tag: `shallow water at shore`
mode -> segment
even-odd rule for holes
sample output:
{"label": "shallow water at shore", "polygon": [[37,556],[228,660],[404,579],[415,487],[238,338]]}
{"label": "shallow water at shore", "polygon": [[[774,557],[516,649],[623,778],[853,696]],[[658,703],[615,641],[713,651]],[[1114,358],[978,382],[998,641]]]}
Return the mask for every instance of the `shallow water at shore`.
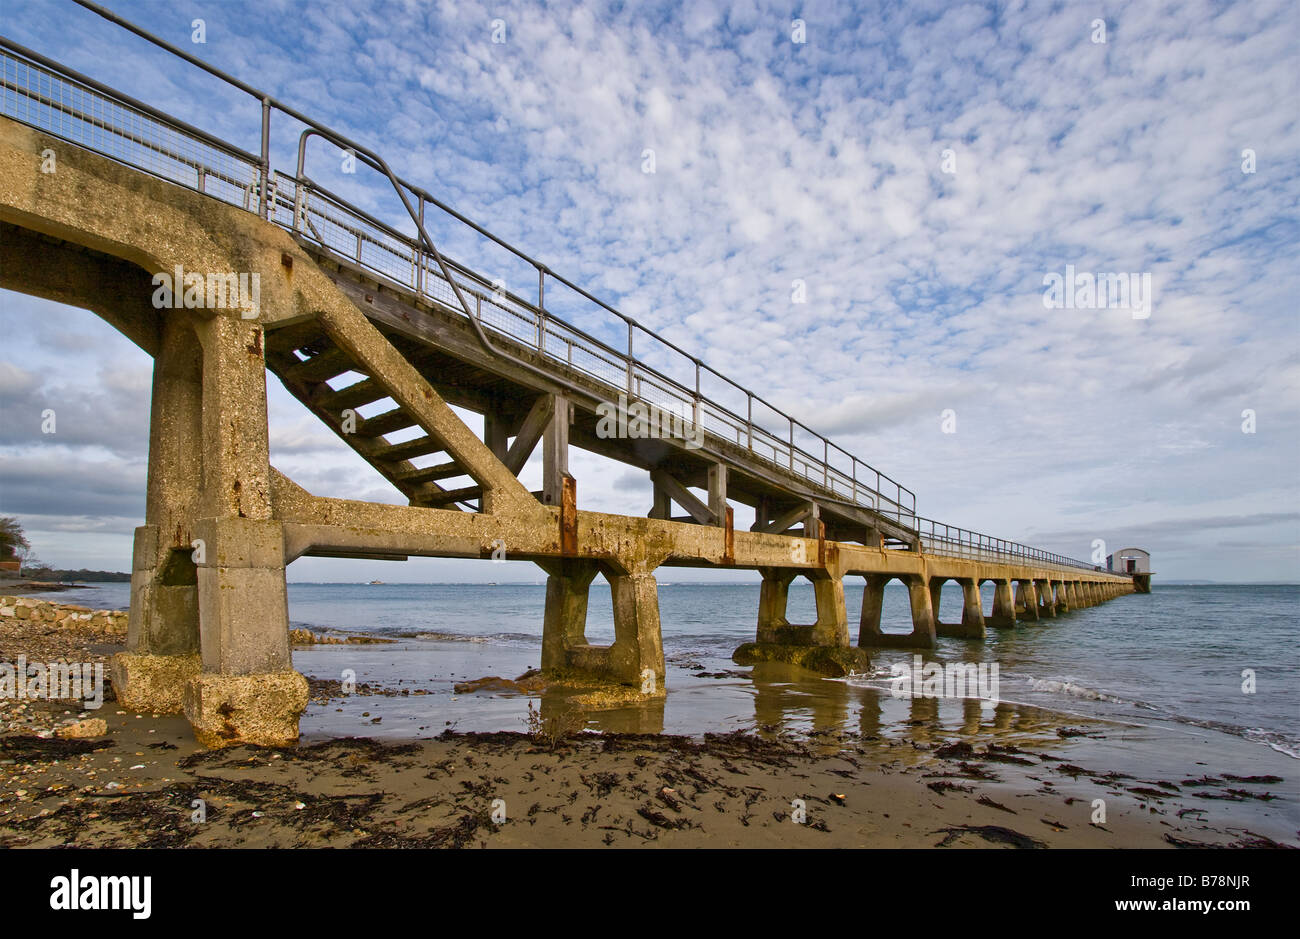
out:
{"label": "shallow water at shore", "polygon": [[[926,660],[998,664],[1001,699],[1088,716],[1205,727],[1258,742],[1294,757],[1300,756],[1300,647],[1294,642],[1296,615],[1300,610],[1300,587],[1290,586],[1159,587],[1152,594],[1129,596],[1053,619],[1008,630],[990,630],[983,644],[944,638]],[[531,653],[512,660],[538,664],[544,587],[540,585],[293,585],[290,589],[291,619],[298,625],[420,640],[466,642]],[[734,670],[730,655],[738,645],[753,638],[758,585],[667,584],[659,590],[666,660],[683,669],[669,684],[689,691],[688,672]],[[587,636],[596,643],[613,640],[608,587],[599,581],[593,587]],[[887,588],[882,619],[886,631],[905,632],[910,628],[906,591],[896,583]],[[910,664],[912,653],[901,650],[873,651],[874,680],[860,681],[884,690],[891,665]],[[810,585],[798,580],[791,588],[789,619],[809,623],[815,618]],[[951,623],[960,619],[960,592],[949,586],[943,593],[940,618]],[[861,605],[861,587],[846,584],[846,603],[851,612]],[[1256,693],[1243,693],[1243,670],[1254,672]],[[691,693],[692,705],[715,711]]]}
{"label": "shallow water at shore", "polygon": [[[1000,701],[1061,714],[1142,724],[1203,739],[1239,738],[1295,758],[1300,752],[1300,649],[1294,641],[1295,615],[1300,609],[1300,586],[1160,586],[1151,595],[1134,595],[1011,630],[989,630],[985,643],[943,639],[926,661],[998,664]],[[361,632],[400,640],[392,645],[327,647],[295,651],[295,665],[318,678],[338,678],[344,668],[355,669],[359,681],[434,695],[412,697],[373,731],[387,735],[397,728],[519,730],[524,700],[451,694],[452,683],[492,675],[512,678],[539,664],[544,587],[539,584],[292,584],[289,589],[291,625],[337,634]],[[833,683],[767,666],[755,678],[697,676],[746,672],[729,661],[733,648],[753,637],[758,585],[674,584],[666,572],[659,591],[670,694],[658,707],[604,711],[594,720],[612,730],[652,729],[675,733],[698,733],[768,725],[801,732],[843,725],[865,728],[908,720],[909,703],[891,698],[889,667],[911,664],[912,653],[902,650],[873,651],[873,674]],[[106,584],[53,595],[61,602],[124,607],[129,596],[126,584]],[[598,643],[613,639],[608,587],[597,580],[590,605],[588,637]],[[886,631],[908,630],[907,593],[893,583],[886,591],[883,620]],[[809,585],[798,580],[791,588],[790,620],[810,622],[815,617]],[[970,702],[926,702],[946,727],[969,723]],[[960,592],[947,588],[939,611],[944,622],[959,619]],[[861,588],[848,584],[845,597],[851,612],[861,601]],[[1256,693],[1243,694],[1243,671],[1254,670]]]}
{"label": "shallow water at shore", "polygon": [[[272,752],[243,747],[215,753],[198,749],[184,717],[132,714],[106,703],[107,735],[74,752],[70,742],[22,736],[77,719],[64,704],[32,705],[0,748],[0,845],[149,845],[314,846],[568,845],[1006,847],[1257,846],[1300,843],[1300,785],[1293,758],[1243,737],[1188,724],[1071,714],[1011,700],[898,698],[872,678],[827,679],[782,664],[740,669],[706,651],[670,652],[666,695],[587,707],[580,687],[555,683],[540,693],[456,692],[455,682],[491,675],[515,676],[538,664],[534,637],[405,638],[386,644],[322,644],[294,648],[294,666],[315,680],[299,744]],[[123,642],[92,631],[56,631],[13,618],[3,640],[6,655],[111,655]],[[543,717],[576,716],[589,733],[569,738],[520,734],[534,705]],[[503,798],[520,825],[484,826],[485,806]],[[212,801],[216,825],[184,824],[195,796]],[[789,825],[794,804],[807,804],[808,825]],[[352,694],[339,686],[348,677],[360,682]]]}

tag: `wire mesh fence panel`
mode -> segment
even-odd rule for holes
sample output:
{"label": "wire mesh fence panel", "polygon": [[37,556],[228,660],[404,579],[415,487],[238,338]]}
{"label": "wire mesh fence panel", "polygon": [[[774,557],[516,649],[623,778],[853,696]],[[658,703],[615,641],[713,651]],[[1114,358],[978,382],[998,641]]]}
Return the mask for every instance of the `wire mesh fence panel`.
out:
{"label": "wire mesh fence panel", "polygon": [[6,50],[0,52],[0,113],[138,169],[236,205],[257,208],[248,204],[260,181],[260,166],[232,152],[180,131],[147,114]]}

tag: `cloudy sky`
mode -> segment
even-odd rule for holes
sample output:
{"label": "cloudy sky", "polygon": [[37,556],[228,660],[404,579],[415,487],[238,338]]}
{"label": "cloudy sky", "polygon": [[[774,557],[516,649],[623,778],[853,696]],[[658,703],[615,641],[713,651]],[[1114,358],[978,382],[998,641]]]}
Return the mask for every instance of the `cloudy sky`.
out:
{"label": "cloudy sky", "polygon": [[[915,491],[920,514],[1086,559],[1094,541],[1151,549],[1154,569],[1169,579],[1300,580],[1300,10],[1295,3],[953,3],[760,5],[379,3],[107,0],[112,9],[382,153],[398,172],[785,409]],[[0,290],[0,513],[19,516],[41,558],[63,567],[129,568],[131,530],[142,522],[151,360],[91,314]],[[5,35],[247,148],[257,150],[257,105],[66,0],[8,0]],[[401,499],[269,378],[274,463],[316,494],[397,501]],[[442,561],[395,564],[304,559],[290,569],[291,580],[538,580],[536,568]],[[1048,309],[1044,280],[1065,270],[1149,274],[1155,297],[1145,318],[1128,309]],[[578,453],[573,464],[583,508],[645,514],[651,494],[645,475]],[[369,209],[399,221],[377,181],[360,174],[337,184]],[[333,186],[340,154],[321,143],[307,173]],[[455,255],[493,265],[449,225],[432,232]],[[291,171],[298,127],[276,125],[276,165]],[[40,413],[56,410],[57,433],[42,435]],[[502,264],[507,287],[532,289]]]}

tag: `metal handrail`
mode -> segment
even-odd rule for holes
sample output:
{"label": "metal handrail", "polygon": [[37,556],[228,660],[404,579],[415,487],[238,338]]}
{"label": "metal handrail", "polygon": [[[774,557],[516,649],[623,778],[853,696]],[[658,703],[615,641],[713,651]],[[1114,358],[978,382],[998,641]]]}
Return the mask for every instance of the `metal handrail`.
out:
{"label": "metal handrail", "polygon": [[1098,571],[1097,565],[944,523],[929,518],[917,517],[915,521],[923,553],[977,559],[1004,559],[1011,557],[1043,565]]}
{"label": "metal handrail", "polygon": [[[147,117],[193,144],[209,147],[248,175],[246,180],[190,156],[66,107],[63,102],[11,81],[0,70],[0,88],[125,139],[159,159],[169,160],[195,173],[193,182],[118,152],[64,134],[57,128],[42,129],[137,168],[205,192],[205,180],[217,179],[243,194],[242,207],[334,250],[310,218],[348,232],[356,244],[355,261],[360,266],[414,290],[419,297],[466,316],[486,348],[556,382],[566,380],[496,346],[488,339],[488,329],[517,342],[521,337],[482,318],[484,303],[528,326],[535,336],[538,354],[618,388],[603,375],[574,362],[575,350],[625,377],[629,398],[643,396],[647,384],[678,404],[689,405],[692,423],[725,427],[731,436],[755,457],[820,486],[848,504],[868,508],[916,531],[922,552],[945,555],[1015,557],[1043,563],[1095,570],[1094,565],[915,516],[915,494],[689,353],[541,264],[427,193],[396,176],[380,156],[87,0],[73,1],[165,49],[259,100],[262,108],[261,155],[250,153],[0,36],[0,47],[62,80],[96,92],[112,104]],[[306,145],[311,136],[322,136],[388,177],[418,232],[415,239],[351,204],[304,176]],[[424,226],[426,207],[433,206],[533,266],[539,274],[537,303],[494,288],[484,277],[438,252]],[[620,319],[628,328],[628,351],[619,350],[545,310],[545,284],[548,276]],[[308,126],[299,139],[298,171],[293,177],[276,174],[270,164],[270,116],[276,110]],[[637,330],[694,364],[695,388],[689,387],[634,356],[634,337]],[[712,375],[746,395],[747,412],[744,417],[700,393],[701,374]],[[753,421],[755,401],[786,420],[786,436],[781,436]],[[410,270],[410,280],[364,257],[367,244],[401,261],[401,270]],[[794,439],[798,427],[822,443],[821,457],[804,450]],[[457,301],[453,304],[432,294],[427,274],[446,286]],[[831,450],[849,459],[850,473],[830,464]],[[547,347],[550,338],[564,342],[565,356],[553,355]],[[875,476],[874,487],[858,475],[859,466]],[[332,205],[344,218],[326,213],[320,203]],[[287,206],[291,214],[287,222],[280,218],[280,209]],[[884,494],[886,482],[893,487],[893,498]]]}

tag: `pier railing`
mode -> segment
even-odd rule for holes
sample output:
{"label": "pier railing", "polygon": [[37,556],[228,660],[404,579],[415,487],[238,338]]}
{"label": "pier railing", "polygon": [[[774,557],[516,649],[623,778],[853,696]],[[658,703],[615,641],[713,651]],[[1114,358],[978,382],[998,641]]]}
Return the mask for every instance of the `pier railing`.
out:
{"label": "pier railing", "polygon": [[929,518],[915,517],[915,522],[923,553],[1004,563],[1011,561],[1022,561],[1028,566],[1052,567],[1100,571],[1100,567],[1089,563],[1029,546],[950,525]]}

